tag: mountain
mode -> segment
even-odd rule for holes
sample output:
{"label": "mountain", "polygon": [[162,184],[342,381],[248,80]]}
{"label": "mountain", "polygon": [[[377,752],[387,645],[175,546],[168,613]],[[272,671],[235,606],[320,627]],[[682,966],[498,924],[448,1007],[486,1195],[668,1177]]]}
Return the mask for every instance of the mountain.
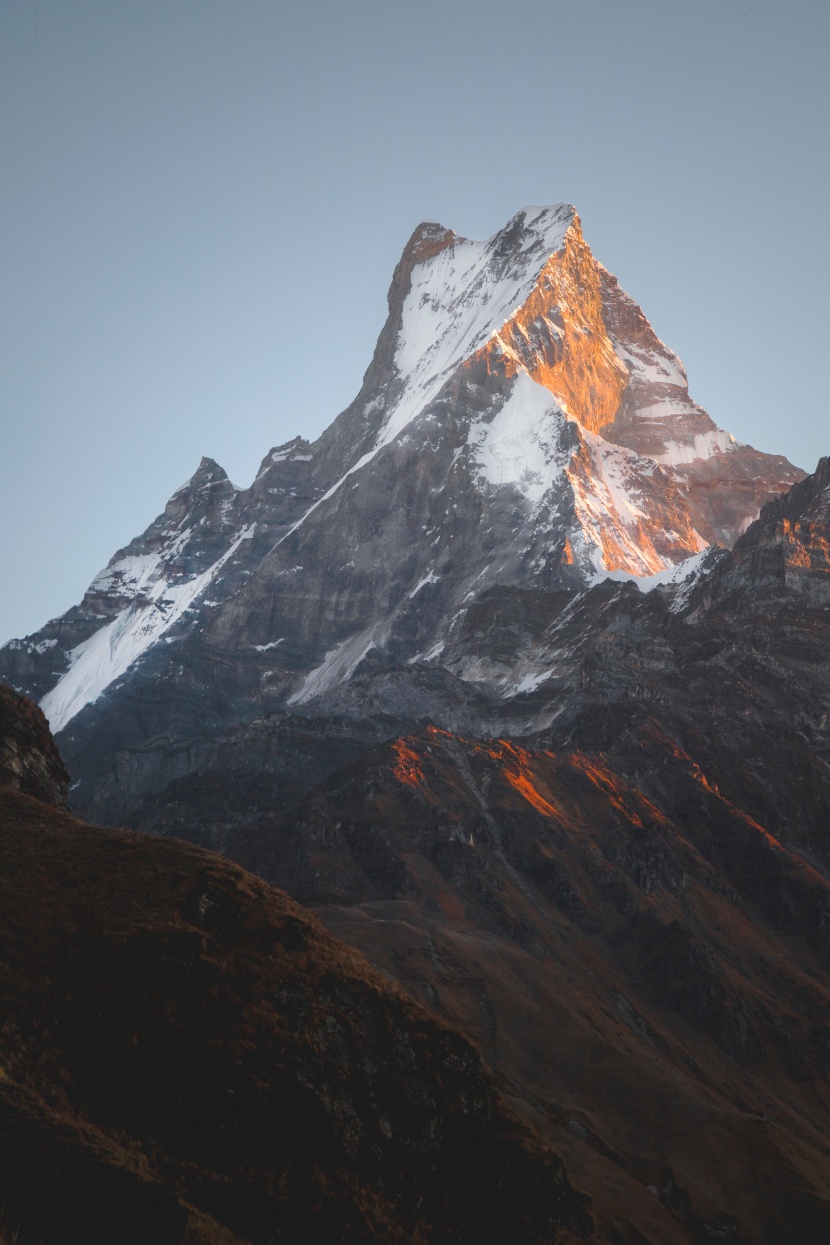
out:
{"label": "mountain", "polygon": [[[572,208],[527,209],[487,243],[471,243],[433,224],[416,230],[392,279],[388,316],[360,394],[313,446],[299,439],[269,453],[251,490],[239,491],[207,460],[144,535],[116,556],[75,610],[1,652],[3,677],[41,698],[71,775],[75,812],[219,851],[264,880],[233,873],[235,887],[279,886],[419,1003],[475,1041],[511,1109],[535,1127],[591,1199],[594,1240],[609,1245],[693,1245],[719,1238],[741,1245],[823,1245],[830,1235],[830,934],[830,458],[812,476],[730,440],[689,397],[682,367],[587,248]],[[143,866],[125,855],[116,903]],[[150,904],[157,923],[172,899],[163,879]]]}
{"label": "mountain", "polygon": [[[585,1198],[573,1191],[558,1157],[507,1110],[477,1053],[462,1036],[426,1013],[286,896],[216,856],[183,844],[84,826],[51,801],[25,793],[0,773],[0,1157],[0,1241],[96,1245],[271,1245],[274,1241],[478,1243],[493,1233],[503,1241],[574,1244],[592,1232]],[[33,774],[53,770],[55,753],[42,717],[31,703],[5,693],[0,718],[0,752],[15,751]]]}
{"label": "mountain", "polygon": [[[0,1131],[12,1214],[50,1238],[49,1206],[81,1216],[86,1240],[96,1240],[89,1209],[104,1206],[109,1230],[124,1205],[140,1239],[177,1240],[187,1215],[194,1240],[250,1239],[277,1168],[232,1166],[222,1131],[233,1126],[234,1156],[271,1083],[257,1059],[299,1077],[319,1103],[353,1083],[355,1068],[306,1045],[302,1000],[346,1015],[365,1048],[365,981],[383,1005],[390,978],[438,1019],[476,1041],[510,1109],[545,1139],[520,1138],[501,1107],[485,1119],[519,1144],[518,1190],[525,1218],[607,1245],[696,1245],[717,1238],[741,1245],[822,1245],[830,1232],[830,1078],[830,842],[830,461],[767,506],[730,551],[713,551],[690,578],[652,588],[606,580],[587,589],[490,590],[478,603],[446,654],[447,704],[457,663],[476,669],[479,704],[494,703],[532,668],[534,683],[513,697],[541,727],[523,738],[478,737],[428,726],[369,749],[294,801],[250,797],[258,753],[247,770],[194,773],[142,806],[143,825],[210,842],[315,910],[319,921],[373,962],[374,972],[349,961],[304,911],[241,870],[187,844],[89,828],[20,791],[21,773],[56,773],[40,715],[9,692],[0,755],[15,757],[0,803],[4,1015]],[[341,1166],[330,1235],[381,1186],[385,1197],[403,1168],[361,1164],[361,1185]],[[268,999],[288,976],[279,1000],[297,1045],[274,1061],[271,1027],[251,1029],[248,998]],[[370,1048],[378,1074],[370,1101],[349,1095],[371,1136],[379,1098],[414,1076],[382,1048]],[[364,666],[340,691],[358,702],[396,674]],[[570,1184],[554,1206],[544,1200],[559,1163],[572,1182],[591,1196],[592,1229]],[[263,1205],[276,1218],[320,1205],[320,1184],[303,1184],[292,1213],[272,1191]],[[433,1223],[443,1223],[455,1168],[440,1167]],[[217,1109],[216,1092],[229,1078],[234,1094],[246,1087],[239,1116]],[[336,1113],[325,1153],[341,1154],[350,1113]],[[321,988],[317,956],[357,993]],[[411,1139],[420,1104],[399,1102],[402,1131]],[[405,1165],[425,1161],[415,1134]],[[304,933],[302,966],[292,939],[296,921]],[[169,1086],[181,1084],[171,1120]]]}
{"label": "mountain", "polygon": [[[548,1136],[613,1241],[823,1243],[830,1231],[830,1168],[826,1140],[830,1119],[830,838],[830,458],[815,473],[768,505],[731,551],[712,551],[693,577],[644,592],[637,585],[606,580],[586,590],[492,589],[474,605],[444,653],[447,677],[476,687],[480,705],[521,704],[525,736],[477,736],[430,726],[384,742],[293,801],[253,793],[242,767],[192,775],[142,806],[142,825],[212,843],[316,910],[334,933],[357,947],[419,1000],[475,1038],[512,1102]],[[341,691],[340,712],[381,693],[381,675],[365,667]]]}
{"label": "mountain", "polygon": [[[110,823],[138,816],[141,800],[237,751],[246,765],[253,747],[275,791],[305,787],[376,742],[429,717],[450,729],[522,731],[521,714],[481,704],[473,676],[462,670],[448,695],[445,652],[493,589],[570,590],[608,578],[669,577],[714,542],[731,546],[763,504],[804,475],[785,460],[739,445],[690,399],[682,363],[657,338],[639,308],[590,253],[573,207],[525,208],[487,242],[473,242],[435,224],[420,225],[405,248],[389,291],[389,313],[359,395],[313,445],[297,439],[268,453],[251,488],[239,491],[209,459],[170,501],[162,515],[97,576],[80,605],[32,636],[0,649],[0,677],[42,702],[75,778],[73,805]],[[395,690],[341,723],[340,692],[366,663],[395,672]]]}

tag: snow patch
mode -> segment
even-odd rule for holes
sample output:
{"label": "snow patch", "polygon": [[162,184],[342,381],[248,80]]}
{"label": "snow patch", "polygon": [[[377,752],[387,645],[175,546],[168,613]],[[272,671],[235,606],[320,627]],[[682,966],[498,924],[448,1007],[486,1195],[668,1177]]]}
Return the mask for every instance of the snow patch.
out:
{"label": "snow patch", "polygon": [[114,560],[96,576],[89,588],[90,593],[114,594],[132,599],[140,595],[151,595],[164,566],[179,556],[191,537],[193,529],[188,527],[176,533],[158,552],[124,556]]}
{"label": "snow patch", "polygon": [[419,581],[411,591],[407,595],[407,599],[412,599],[424,587],[431,583],[439,582],[439,578],[431,571],[424,576]]}
{"label": "snow patch", "polygon": [[420,662],[427,662],[436,658],[445,649],[445,641],[439,640],[427,651],[423,653],[418,653],[408,659],[407,664],[411,665]]}
{"label": "snow patch", "polygon": [[[404,303],[394,362],[404,382],[403,392],[384,422],[377,448],[392,441],[437,394],[458,365],[486,344],[526,301],[550,256],[561,248],[574,217],[570,204],[547,208],[524,208],[505,228],[484,243],[455,237],[446,248],[413,269],[410,290]],[[505,234],[515,227],[523,215],[521,249],[505,264],[499,252]]]}
{"label": "snow patch", "polygon": [[702,434],[695,435],[692,443],[682,443],[674,441],[666,442],[664,452],[650,456],[659,464],[667,466],[677,466],[687,464],[700,459],[707,459],[719,453],[728,453],[736,450],[742,446],[732,435],[720,429],[713,429]]}
{"label": "snow patch", "polygon": [[533,691],[550,677],[550,672],[546,671],[534,673],[527,673],[505,698],[528,693]]}
{"label": "snow patch", "polygon": [[672,565],[668,559],[642,547],[638,527],[640,521],[647,516],[637,501],[641,496],[640,480],[654,473],[655,467],[653,460],[645,458],[626,448],[607,442],[600,436],[580,428],[580,434],[590,455],[591,466],[587,474],[571,466],[566,471],[573,489],[575,510],[581,531],[572,538],[572,544],[581,546],[595,570],[592,582],[597,583],[611,575],[605,561],[605,551],[609,546],[625,559],[624,575],[651,575]]}
{"label": "snow patch", "polygon": [[669,351],[660,354],[648,349],[637,350],[615,341],[614,345],[617,356],[625,365],[631,376],[641,383],[652,383],[676,386],[685,390],[687,383],[685,372],[679,360]]}
{"label": "snow patch", "polygon": [[327,653],[323,662],[306,676],[300,689],[288,698],[287,705],[302,704],[347,681],[367,653],[384,639],[385,629],[376,623],[368,629],[349,637]]}
{"label": "snow patch", "polygon": [[695,577],[712,548],[708,545],[699,552],[658,572],[648,575],[636,575],[623,570],[606,571],[603,578],[619,582],[633,582],[642,593],[647,593],[658,587],[674,587],[685,583]]}
{"label": "snow patch", "polygon": [[582,434],[590,448],[595,470],[594,483],[608,510],[618,515],[623,521],[634,522],[647,516],[634,499],[634,494],[637,490],[636,474],[650,475],[653,471],[650,462],[627,448],[610,443],[597,434],[582,429]]}
{"label": "snow patch", "polygon": [[475,464],[488,483],[495,485],[514,485],[534,504],[538,504],[556,479],[560,478],[572,451],[563,452],[558,448],[566,417],[547,389],[537,383],[524,371],[517,376],[509,398],[489,423],[479,419],[470,426],[467,443],[473,447]]}
{"label": "snow patch", "polygon": [[[196,601],[220,569],[245,539],[252,539],[255,523],[243,530],[226,552],[206,571],[185,583],[170,584],[160,578],[151,586],[149,603],[142,605],[134,602],[121,611],[113,620],[71,651],[69,669],[40,703],[54,733],[60,732],[84,706],[93,702],[143,654],[167,632]],[[143,585],[150,568],[146,568],[136,581]]]}

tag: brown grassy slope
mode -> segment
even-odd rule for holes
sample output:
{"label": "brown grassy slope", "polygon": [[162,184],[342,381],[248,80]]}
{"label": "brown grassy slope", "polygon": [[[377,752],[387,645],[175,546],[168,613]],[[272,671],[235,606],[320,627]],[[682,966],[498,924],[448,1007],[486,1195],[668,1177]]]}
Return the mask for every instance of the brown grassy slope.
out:
{"label": "brown grassy slope", "polygon": [[284,895],[212,854],[178,842],[94,829],[30,797],[0,787],[0,1198],[7,1221],[46,1243],[83,1241],[85,1245],[304,1241],[507,1242],[576,1241],[588,1232],[582,1199],[570,1190],[561,1162],[506,1113],[475,1051],[463,1037],[428,1016]]}

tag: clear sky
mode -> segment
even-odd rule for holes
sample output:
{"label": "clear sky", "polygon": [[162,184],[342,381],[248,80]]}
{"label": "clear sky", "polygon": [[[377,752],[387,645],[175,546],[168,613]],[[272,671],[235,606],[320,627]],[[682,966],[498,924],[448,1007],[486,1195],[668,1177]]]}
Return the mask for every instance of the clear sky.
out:
{"label": "clear sky", "polygon": [[525,203],[574,202],[593,251],[641,304],[657,332],[686,362],[692,394],[735,436],[811,469],[830,448],[830,403],[827,396],[828,200],[830,2],[817,0],[413,0],[0,0],[0,641],[30,632],[74,602],[115,550],[144,529],[205,453],[219,460],[237,484],[248,485],[268,448],[296,434],[314,438],[355,395],[384,318],[386,291],[400,251],[418,221],[432,218],[469,237],[488,237]]}

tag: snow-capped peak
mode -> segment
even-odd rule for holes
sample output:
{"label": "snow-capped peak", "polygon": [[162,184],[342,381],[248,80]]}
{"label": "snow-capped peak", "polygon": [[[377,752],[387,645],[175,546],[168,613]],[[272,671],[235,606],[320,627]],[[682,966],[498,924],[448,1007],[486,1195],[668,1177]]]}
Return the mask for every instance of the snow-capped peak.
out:
{"label": "snow-capped peak", "polygon": [[448,244],[413,269],[410,289],[404,303],[394,362],[403,384],[399,399],[388,413],[378,439],[378,447],[391,442],[436,395],[454,370],[492,338],[529,297],[550,256],[560,249],[577,214],[570,204],[524,208],[501,230],[486,241],[473,241],[447,232]]}
{"label": "snow-capped peak", "polygon": [[145,669],[164,669],[168,643],[181,655],[203,642],[209,654],[244,653],[258,697],[305,712],[302,706],[351,678],[371,648],[398,661],[436,654],[477,597],[491,588],[583,587],[605,576],[636,577],[649,585],[669,584],[676,565],[717,541],[730,545],[765,500],[801,474],[787,464],[733,442],[689,396],[682,364],[656,336],[641,310],[591,254],[571,204],[524,208],[490,239],[475,242],[432,222],[415,229],[392,279],[387,320],[359,396],[313,445],[298,438],[270,450],[251,489],[236,490],[220,466],[207,458],[142,536],[116,554],[77,609],[25,644],[3,649],[6,678],[39,696],[56,730],[125,675],[152,646],[157,656]]}

